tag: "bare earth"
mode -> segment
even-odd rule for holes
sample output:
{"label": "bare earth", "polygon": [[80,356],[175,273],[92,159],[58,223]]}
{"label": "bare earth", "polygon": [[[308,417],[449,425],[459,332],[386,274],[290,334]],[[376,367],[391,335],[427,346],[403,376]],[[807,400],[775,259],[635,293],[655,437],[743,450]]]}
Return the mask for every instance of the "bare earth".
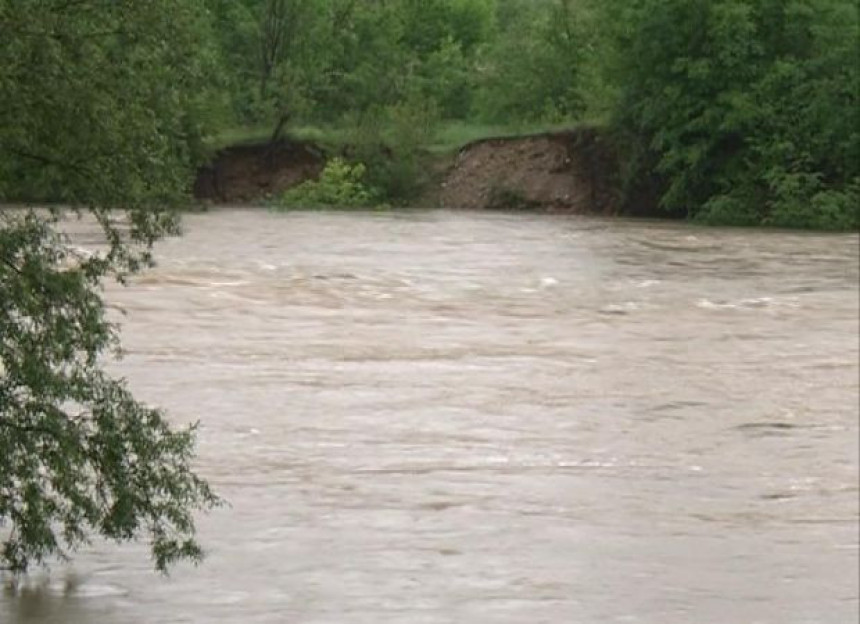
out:
{"label": "bare earth", "polygon": [[[616,190],[617,161],[609,141],[599,130],[583,128],[574,130],[521,137],[500,137],[473,142],[463,147],[449,166],[438,167],[442,163],[428,163],[435,169],[439,167],[438,182],[426,192],[424,204],[445,208],[464,209],[530,210],[572,213],[616,214],[620,208]],[[195,195],[200,199],[227,204],[253,201],[278,193],[319,175],[324,163],[323,151],[308,143],[282,141],[274,145],[241,145],[228,148],[217,155],[212,164],[200,170],[195,186]]]}

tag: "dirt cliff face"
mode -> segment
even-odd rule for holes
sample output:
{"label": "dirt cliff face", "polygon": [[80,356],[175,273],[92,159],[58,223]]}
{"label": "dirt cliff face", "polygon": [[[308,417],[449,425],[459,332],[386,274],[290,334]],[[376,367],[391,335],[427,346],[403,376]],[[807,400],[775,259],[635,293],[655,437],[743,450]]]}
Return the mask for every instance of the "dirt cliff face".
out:
{"label": "dirt cliff face", "polygon": [[218,153],[212,163],[199,171],[193,190],[195,198],[223,203],[239,203],[255,201],[281,192],[306,180],[318,177],[324,166],[325,159],[322,152],[309,143],[280,141],[273,144],[238,145],[226,148]]}
{"label": "dirt cliff face", "polygon": [[533,209],[557,212],[613,214],[619,210],[619,196],[615,189],[618,169],[617,159],[608,139],[597,129],[584,128],[569,131],[521,137],[487,139],[470,144],[461,149],[441,188],[440,202],[443,207],[458,209]]}
{"label": "dirt cliff face", "polygon": [[[617,214],[620,209],[620,195],[617,191],[618,161],[611,142],[602,131],[590,127],[574,130],[520,137],[486,139],[469,144],[461,149],[449,168],[428,156],[428,168],[441,168],[437,177],[440,181],[426,192],[422,204],[457,209],[535,210],[575,213]],[[274,144],[238,145],[227,148],[218,153],[212,163],[200,170],[194,188],[196,198],[220,203],[244,203],[257,201],[319,176],[325,164],[326,155],[321,149],[310,143],[283,140]]]}

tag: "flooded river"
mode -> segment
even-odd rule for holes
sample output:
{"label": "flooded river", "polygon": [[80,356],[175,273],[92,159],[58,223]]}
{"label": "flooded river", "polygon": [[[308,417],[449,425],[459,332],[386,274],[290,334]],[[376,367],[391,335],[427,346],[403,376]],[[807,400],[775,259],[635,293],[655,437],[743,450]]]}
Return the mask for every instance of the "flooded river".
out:
{"label": "flooded river", "polygon": [[125,289],[110,288],[110,301],[128,312],[122,323],[127,356],[117,367],[142,398],[165,407],[176,422],[201,421],[198,469],[232,505],[200,519],[200,537],[210,554],[202,567],[179,566],[168,579],[154,575],[145,547],[96,544],[75,559],[0,595],[0,622],[13,624],[288,623],[317,624],[848,623],[858,618],[858,236],[694,228],[673,224],[537,216],[436,212],[380,214],[270,214],[264,211],[226,210],[186,217],[186,236],[158,245],[160,264]]}

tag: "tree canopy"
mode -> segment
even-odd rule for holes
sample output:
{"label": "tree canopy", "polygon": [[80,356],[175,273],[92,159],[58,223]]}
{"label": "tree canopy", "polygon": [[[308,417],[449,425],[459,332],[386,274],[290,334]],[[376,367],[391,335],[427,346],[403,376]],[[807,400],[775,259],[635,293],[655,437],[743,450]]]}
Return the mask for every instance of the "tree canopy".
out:
{"label": "tree canopy", "polygon": [[659,176],[662,206],[667,210],[715,223],[842,229],[857,228],[860,181],[860,36],[857,4],[840,0],[717,0],[643,0],[614,3],[622,26],[616,29],[616,68],[621,93],[615,108],[615,121],[646,156],[641,174]]}

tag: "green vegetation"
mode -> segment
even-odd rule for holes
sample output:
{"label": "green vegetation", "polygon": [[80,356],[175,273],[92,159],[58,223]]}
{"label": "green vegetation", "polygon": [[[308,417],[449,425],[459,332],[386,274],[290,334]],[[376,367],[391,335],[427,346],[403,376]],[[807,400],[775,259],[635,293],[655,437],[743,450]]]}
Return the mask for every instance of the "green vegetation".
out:
{"label": "green vegetation", "polygon": [[[118,540],[148,538],[158,567],[201,553],[193,537],[192,513],[218,501],[191,469],[193,429],[171,429],[161,413],[135,401],[121,381],[110,378],[99,366],[117,346],[115,327],[106,320],[100,288],[104,279],[120,279],[148,264],[152,242],[178,228],[171,209],[184,203],[196,168],[221,144],[249,139],[273,141],[286,134],[319,142],[344,159],[331,161],[318,181],[298,187],[278,199],[284,205],[413,203],[431,178],[431,158],[477,138],[599,122],[620,153],[625,204],[633,214],[642,195],[657,197],[661,213],[711,223],[847,230],[860,225],[860,35],[856,0],[205,0],[0,0],[0,202],[48,202],[97,219],[108,241],[104,255],[78,256],[57,230],[60,211],[3,210],[0,218],[0,565],[17,571],[83,543],[93,532]],[[502,207],[526,208],[523,198],[500,186],[494,200]]]}
{"label": "green vegetation", "polygon": [[376,194],[364,184],[365,168],[363,164],[359,163],[352,165],[339,158],[334,158],[328,161],[325,168],[317,180],[310,180],[286,191],[272,203],[276,210],[301,209],[327,207],[359,208],[372,206]]}
{"label": "green vegetation", "polygon": [[860,93],[860,36],[857,3],[840,0],[715,0],[644,0],[633,2],[610,2],[619,18],[614,30],[613,68],[620,88],[614,112],[617,126],[629,138],[631,178],[657,176],[662,206],[669,213],[689,216],[707,223],[843,229],[857,228],[860,223]]}
{"label": "green vegetation", "polygon": [[[705,223],[846,229],[858,227],[858,163],[860,155],[858,6],[851,0],[610,0],[438,0],[359,3],[348,0],[207,0],[218,41],[224,98],[230,104],[232,126],[249,127],[252,138],[277,137],[283,132],[324,143],[366,165],[368,178],[393,202],[408,202],[420,189],[423,154],[451,152],[472,139],[599,122],[620,146],[627,206],[633,213],[643,188],[656,195],[664,215],[689,217]],[[406,137],[396,127],[404,107],[422,131]]]}
{"label": "green vegetation", "polygon": [[217,498],[191,468],[195,429],[171,427],[162,413],[135,400],[122,380],[111,378],[102,367],[105,357],[118,351],[116,327],[107,318],[99,284],[106,278],[122,278],[150,262],[149,248],[155,239],[176,231],[177,223],[169,207],[183,201],[194,163],[199,160],[206,119],[208,27],[198,2],[171,0],[105,3],[93,1],[1,0],[0,5],[0,199],[52,199],[92,214],[102,226],[107,242],[103,254],[81,254],[56,230],[61,211],[0,211],[0,568],[17,573],[79,547],[94,533],[116,541],[148,539],[156,568],[163,570],[176,559],[200,559],[201,548],[194,539],[193,511],[216,505]]}

